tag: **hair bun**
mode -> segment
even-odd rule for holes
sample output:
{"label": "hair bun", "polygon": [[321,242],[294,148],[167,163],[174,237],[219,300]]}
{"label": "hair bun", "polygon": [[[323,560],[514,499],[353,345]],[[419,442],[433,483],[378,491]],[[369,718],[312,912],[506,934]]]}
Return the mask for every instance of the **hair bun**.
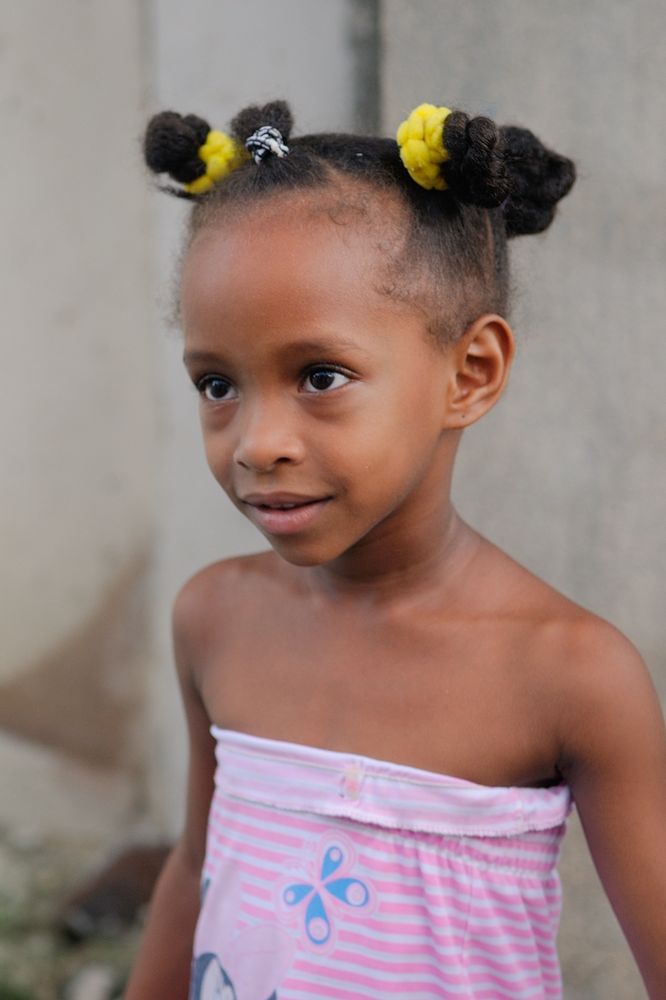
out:
{"label": "hair bun", "polygon": [[487,208],[498,207],[510,192],[510,182],[505,161],[503,137],[502,132],[491,119],[481,116],[471,118],[462,111],[453,111],[446,120],[444,127],[444,144],[450,158],[442,164],[442,174],[453,194],[461,201]]}
{"label": "hair bun", "polygon": [[510,195],[504,211],[508,237],[537,233],[546,229],[553,219],[558,201],[569,192],[576,178],[575,165],[571,160],[549,149],[529,130],[514,126],[506,126],[501,129],[504,142],[506,162],[511,184]]}
{"label": "hair bun", "polygon": [[185,184],[192,182],[206,173],[206,165],[199,156],[198,150],[205,142],[211,127],[206,121],[194,115],[183,116],[173,111],[166,111],[155,115],[149,120],[144,139],[144,153],[145,161],[151,171],[158,173],[167,173],[175,180]]}
{"label": "hair bun", "polygon": [[271,126],[279,131],[284,141],[288,141],[293,125],[293,118],[288,103],[282,100],[276,100],[262,106],[258,105],[252,105],[240,111],[231,122],[231,132],[242,144],[254,133],[263,126]]}

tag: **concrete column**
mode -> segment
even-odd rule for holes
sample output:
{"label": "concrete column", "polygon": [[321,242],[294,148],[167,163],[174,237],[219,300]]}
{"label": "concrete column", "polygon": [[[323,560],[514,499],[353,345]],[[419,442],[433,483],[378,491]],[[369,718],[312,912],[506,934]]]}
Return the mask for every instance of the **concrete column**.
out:
{"label": "concrete column", "polygon": [[142,116],[144,76],[140,26],[136,3],[63,0],[57,4],[11,3],[3,6],[0,119],[4,153],[0,161],[0,268],[3,308],[0,407],[0,459],[2,470],[0,545],[4,580],[0,610],[2,649],[0,676],[0,828],[18,836],[92,835],[113,840],[133,812],[136,723],[145,668],[147,562],[152,539],[155,467],[154,413],[155,385],[149,304],[148,210],[136,142]]}
{"label": "concrete column", "polygon": [[[384,129],[391,132],[413,106],[427,100],[525,125],[578,163],[580,178],[548,234],[515,241],[515,321],[520,347],[511,387],[498,409],[464,436],[455,488],[459,510],[478,528],[537,573],[576,600],[620,626],[644,653],[661,693],[666,694],[666,662],[663,635],[665,540],[663,529],[663,499],[666,494],[663,320],[666,303],[664,279],[666,197],[663,177],[666,9],[656,0],[627,5],[617,1],[476,0],[463,4],[447,0],[383,0],[382,114]],[[564,852],[565,910],[560,939],[568,998],[630,1000],[644,994],[638,975],[594,873],[576,821]]]}

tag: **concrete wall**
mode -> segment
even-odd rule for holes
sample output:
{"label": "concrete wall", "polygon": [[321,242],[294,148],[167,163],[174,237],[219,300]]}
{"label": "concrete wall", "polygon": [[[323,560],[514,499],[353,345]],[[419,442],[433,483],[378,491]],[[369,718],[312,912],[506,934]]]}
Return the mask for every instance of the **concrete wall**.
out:
{"label": "concrete wall", "polygon": [[[579,602],[618,624],[643,651],[662,695],[666,695],[666,645],[663,631],[665,540],[662,511],[666,492],[663,316],[665,309],[666,209],[664,116],[666,9],[658,0],[640,2],[515,0],[383,0],[382,116],[384,129],[391,131],[414,105],[427,100],[525,125],[578,162],[580,178],[549,233],[515,242],[516,326],[521,346],[508,395],[491,416],[465,434],[454,491],[462,514],[525,564]],[[577,822],[573,822],[564,858],[565,912],[560,940],[569,1000],[631,1000],[645,994],[593,870]]]}
{"label": "concrete wall", "polygon": [[0,758],[0,829],[23,837],[59,833],[115,838],[135,810],[135,785],[130,775],[139,758],[135,738],[147,662],[147,569],[152,547],[155,469],[155,387],[149,274],[148,203],[135,149],[141,121],[145,77],[137,3],[63,0],[57,4],[17,3],[3,5],[0,63],[2,155],[0,162],[0,269],[3,307],[0,412],[2,599],[0,606]]}

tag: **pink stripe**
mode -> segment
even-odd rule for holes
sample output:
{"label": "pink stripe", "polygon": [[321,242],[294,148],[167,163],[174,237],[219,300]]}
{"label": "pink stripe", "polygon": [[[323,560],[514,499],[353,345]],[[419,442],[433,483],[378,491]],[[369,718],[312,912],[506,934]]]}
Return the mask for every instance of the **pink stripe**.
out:
{"label": "pink stripe", "polygon": [[[384,952],[395,954],[397,950],[403,955],[430,955],[436,963],[441,961],[440,947],[462,947],[465,940],[464,933],[459,935],[437,935],[437,946],[430,940],[416,940],[412,943],[401,941],[397,943],[389,939],[382,940],[379,936],[371,937],[362,933],[341,928],[337,939],[342,943],[355,944],[360,947],[375,951],[380,954]],[[431,939],[434,935],[428,935]]]}
{"label": "pink stripe", "polygon": [[543,984],[541,975],[533,976],[527,976],[519,981],[509,979],[510,978],[483,972],[479,973],[468,972],[468,978],[470,985],[474,985],[478,984],[484,986],[489,983],[499,987],[513,990],[514,992],[509,995],[511,1000],[515,997],[515,992],[518,988],[524,990],[533,987],[542,987]]}
{"label": "pink stripe", "polygon": [[[325,970],[313,963],[306,961],[297,961],[296,968],[300,971],[322,976],[328,976],[332,979],[345,983],[352,983],[357,987],[380,988],[388,993],[404,995],[405,986],[404,979],[406,974],[401,967],[400,963],[396,963],[393,972],[396,979],[390,980],[366,976],[359,972],[348,971],[340,968]],[[432,981],[440,981],[456,985],[464,985],[468,982],[465,973],[459,974],[440,968],[437,974],[422,984],[412,981],[409,985],[415,989],[419,987],[424,990],[432,986]],[[495,981],[491,976],[481,981]],[[319,991],[319,983],[315,988]]]}
{"label": "pink stripe", "polygon": [[[321,983],[317,983],[316,988],[316,997],[330,997],[336,1000],[359,1000],[359,996],[357,991],[351,992],[339,986],[329,986]],[[284,981],[282,988],[283,993],[292,990],[300,990],[311,1000],[313,987],[311,981],[305,980],[291,976]]]}
{"label": "pink stripe", "polygon": [[[461,862],[456,861],[449,858],[431,860],[426,858],[416,859],[415,863],[410,863],[405,859],[397,857],[391,857],[385,861],[367,854],[362,854],[363,865],[369,870],[391,874],[398,876],[401,874],[407,877],[423,877],[422,864],[430,864],[433,868],[446,866],[446,869],[451,869],[455,872],[459,872],[461,880],[471,881],[472,874],[468,866]],[[438,876],[434,875],[430,877],[436,880]],[[358,842],[356,835],[353,842]]]}
{"label": "pink stripe", "polygon": [[559,964],[550,950],[538,949],[538,959],[534,959],[536,950],[534,946],[522,946],[513,941],[506,941],[501,945],[492,943],[481,938],[466,941],[470,952],[476,954],[480,953],[497,956],[503,956],[516,959],[517,964],[528,960],[526,956],[530,955],[530,967],[534,967],[535,960],[540,966],[559,969]]}
{"label": "pink stripe", "polygon": [[[426,952],[439,961],[441,948],[457,947],[462,948],[468,942],[462,925],[460,934],[437,934],[437,946],[426,941],[410,944],[403,942],[397,943],[389,939],[384,941],[378,936],[371,937],[359,932],[341,929],[338,936],[339,941],[376,951],[394,953],[398,948],[401,954],[422,954]],[[535,946],[532,940],[526,945],[513,941],[506,943],[506,937],[502,935],[503,944],[494,944],[488,940],[474,939],[474,949],[486,951],[490,954],[509,954],[519,956],[527,955],[534,956]],[[544,955],[543,962],[559,970],[559,963],[554,959],[550,959],[540,948],[539,953]]]}
{"label": "pink stripe", "polygon": [[[251,825],[241,822],[237,816],[232,815],[230,819],[224,822],[224,826],[225,832],[232,832],[247,833],[251,835],[255,835],[257,828]],[[270,838],[272,842],[286,846],[300,848],[303,843],[303,838],[277,832],[272,830],[270,834]],[[216,810],[214,810],[212,816],[214,822],[220,818]]]}
{"label": "pink stripe", "polygon": [[265,868],[263,868],[253,864],[244,858],[238,858],[235,863],[239,871],[244,872],[253,877],[266,880],[275,878],[275,873]]}
{"label": "pink stripe", "polygon": [[[488,989],[489,990],[477,988],[474,993],[474,1000],[516,1000],[515,986],[511,991],[506,991],[498,992],[496,987]],[[554,996],[557,1000],[561,1000],[561,991],[553,995],[549,993],[543,994],[541,984],[538,985],[539,992],[533,992],[529,994],[530,1000],[542,1000]],[[522,990],[522,984],[518,984],[521,991],[520,996],[524,998],[525,994]]]}
{"label": "pink stripe", "polygon": [[[418,896],[425,897],[428,902],[436,903],[442,896],[441,889],[445,884],[443,876],[429,875],[423,872],[420,876],[420,881],[413,884],[404,883],[397,879],[390,879],[373,877],[373,884],[378,893],[387,894],[398,894],[404,897]],[[461,894],[469,896],[471,879],[466,880],[459,878],[458,883]],[[456,879],[454,875],[450,880],[450,884],[456,885]],[[543,883],[539,883],[540,889]],[[363,867],[370,867],[370,864]]]}
{"label": "pink stripe", "polygon": [[430,915],[424,928],[423,922],[411,922],[403,920],[393,919],[390,915],[385,913],[384,905],[380,904],[378,916],[362,916],[362,928],[376,932],[380,937],[383,932],[413,937],[424,936],[438,940],[456,931],[466,932],[468,924],[464,913],[459,915],[446,913],[444,917],[437,919]]}
{"label": "pink stripe", "polygon": [[[504,919],[512,934],[517,932],[519,926],[531,927],[536,934],[540,932],[549,938],[552,931],[552,916],[548,914],[535,913],[528,915],[528,914],[505,909],[499,906],[484,908],[472,905],[469,911],[470,918],[487,919],[491,917],[496,919],[500,917]],[[486,932],[485,926],[481,931],[482,934]]]}
{"label": "pink stripe", "polygon": [[[425,931],[422,924],[404,923],[396,921],[386,921],[371,917],[363,917],[363,925],[366,929],[375,931],[380,935],[387,932],[415,938],[421,936],[425,933],[432,938],[438,938],[443,933],[434,926],[435,921],[430,921]],[[466,918],[448,914],[442,924],[446,929],[459,930],[463,933],[468,929],[468,922]],[[535,935],[532,934],[528,925],[522,927],[510,926],[509,931],[510,936],[527,940],[532,940]],[[504,936],[508,929],[491,925],[479,931],[480,935],[489,934]],[[552,934],[546,935],[538,928],[535,934],[543,936],[546,942],[551,942]]]}
{"label": "pink stripe", "polygon": [[371,969],[383,973],[394,974],[398,969],[402,977],[410,977],[410,979],[416,975],[433,975],[436,979],[438,962],[435,956],[433,963],[427,962],[410,962],[401,957],[399,962],[395,961],[395,952],[394,961],[390,962],[385,961],[380,958],[374,958],[367,955],[344,950],[338,946],[336,950],[336,958],[351,965],[359,965],[364,968]]}
{"label": "pink stripe", "polygon": [[[436,964],[434,970],[431,963],[407,962],[401,957],[400,963],[383,961],[379,958],[373,958],[365,953],[361,954],[351,951],[345,951],[339,946],[336,950],[336,958],[351,965],[359,964],[366,968],[386,972],[394,972],[398,966],[403,976],[436,972],[441,960],[435,959]],[[504,948],[504,954],[509,961],[497,961],[489,957],[484,957],[484,966],[499,975],[518,972],[531,973],[538,972],[541,967],[538,959],[528,960],[524,958],[516,959],[510,948]],[[478,957],[471,951],[466,964],[473,966]],[[443,961],[451,961],[451,956],[445,955]],[[400,956],[405,955],[400,948]]]}
{"label": "pink stripe", "polygon": [[271,922],[274,917],[274,911],[272,906],[267,908],[268,907],[257,906],[244,900],[243,903],[243,913],[255,917],[261,922]]}
{"label": "pink stripe", "polygon": [[273,902],[273,892],[269,889],[264,889],[251,883],[245,883],[244,890],[247,894],[258,899],[262,899],[269,902]]}
{"label": "pink stripe", "polygon": [[[368,854],[363,855],[364,862],[369,867],[373,867],[380,871],[390,871],[394,865],[396,869],[406,875],[415,874],[421,875],[421,865],[427,865],[436,870],[444,866],[458,872],[469,879],[471,873],[469,868],[474,859],[448,855],[444,852],[432,851],[428,848],[423,848],[415,855],[410,865],[409,855],[403,858],[396,857],[386,861],[382,861]],[[485,869],[484,873],[493,883],[500,884],[504,883],[514,885],[518,878],[524,884],[539,888],[545,880],[522,872],[510,872]],[[376,840],[368,839],[367,845],[376,849],[378,845]],[[354,842],[362,843],[364,838],[354,835]],[[431,875],[432,880],[436,880],[436,875]],[[501,863],[498,858],[497,863]]]}
{"label": "pink stripe", "polygon": [[260,821],[271,821],[305,834],[310,833],[317,834],[331,828],[333,823],[340,822],[340,829],[345,825],[341,822],[329,819],[307,819],[304,814],[281,812],[266,806],[253,805],[239,800],[233,803],[231,807],[227,806],[225,810],[231,818],[237,812],[245,816],[255,818]]}
{"label": "pink stripe", "polygon": [[[284,863],[284,856],[268,849],[245,843],[241,845],[243,852],[251,855],[256,858],[272,862],[276,864]],[[212,847],[212,853],[214,857],[225,857],[219,846]],[[221,843],[224,847],[224,842],[220,839],[218,845]]]}
{"label": "pink stripe", "polygon": [[[447,935],[455,931],[465,934],[468,926],[468,921],[465,913],[461,911],[459,915],[452,911],[446,913],[445,917],[439,921],[429,918],[425,928],[422,923],[403,921],[391,918],[383,920],[366,917],[363,922],[364,927],[380,932],[412,936],[425,934],[432,939],[446,939]],[[384,906],[380,904],[380,914],[384,914]]]}
{"label": "pink stripe", "polygon": [[[515,880],[503,880],[492,884],[497,887],[497,892],[489,885],[485,886],[480,890],[476,881],[469,872],[459,875],[437,875],[426,872],[419,873],[425,891],[430,890],[432,894],[441,897],[443,890],[448,888],[461,893],[466,899],[471,896],[475,897],[477,902],[481,899],[488,899],[505,904],[513,903],[521,906],[533,898],[527,890],[536,888],[536,897],[541,903],[544,895],[542,891],[543,883],[539,881],[532,885],[525,884],[522,879],[519,886],[515,885]],[[368,869],[375,866],[368,865]],[[507,889],[500,889],[504,885]]]}

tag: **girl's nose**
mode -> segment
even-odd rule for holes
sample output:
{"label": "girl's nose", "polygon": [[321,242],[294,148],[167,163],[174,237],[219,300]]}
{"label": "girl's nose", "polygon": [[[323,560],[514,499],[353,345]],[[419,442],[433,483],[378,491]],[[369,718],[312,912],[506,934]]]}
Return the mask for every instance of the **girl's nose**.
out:
{"label": "girl's nose", "polygon": [[303,445],[294,425],[283,407],[265,404],[246,409],[244,414],[239,413],[240,422],[239,435],[234,452],[234,462],[249,470],[256,472],[270,471],[279,462],[299,463],[303,456]]}

